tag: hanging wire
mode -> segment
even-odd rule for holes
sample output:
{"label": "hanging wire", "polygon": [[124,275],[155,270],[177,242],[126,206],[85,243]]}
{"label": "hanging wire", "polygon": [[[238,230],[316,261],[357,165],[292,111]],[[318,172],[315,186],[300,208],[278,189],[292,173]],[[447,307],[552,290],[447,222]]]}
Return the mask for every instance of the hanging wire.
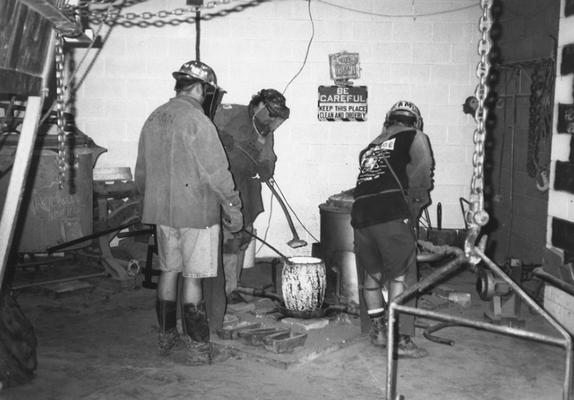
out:
{"label": "hanging wire", "polygon": [[[361,14],[391,18],[416,18],[433,16],[459,12],[468,9],[476,7],[478,5],[474,2],[470,5],[434,12],[425,13],[417,14],[412,13],[410,14],[392,14],[376,13],[357,9],[340,5],[324,0],[317,0],[318,2],[337,8]],[[412,10],[414,11],[414,0]]]}
{"label": "hanging wire", "polygon": [[297,72],[286,85],[282,93],[284,95],[290,85],[298,76],[302,71],[306,64],[310,49],[312,43],[314,38],[315,32],[315,27],[313,17],[311,11],[311,0],[307,0],[308,8],[308,13],[311,24],[312,31],[311,36],[308,42],[303,62],[301,66]]}

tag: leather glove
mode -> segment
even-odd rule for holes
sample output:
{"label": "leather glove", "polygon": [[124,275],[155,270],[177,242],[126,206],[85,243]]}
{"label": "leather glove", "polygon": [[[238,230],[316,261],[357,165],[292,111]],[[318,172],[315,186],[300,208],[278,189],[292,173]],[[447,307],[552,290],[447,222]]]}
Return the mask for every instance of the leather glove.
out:
{"label": "leather glove", "polygon": [[222,205],[223,210],[222,219],[222,223],[226,229],[233,233],[236,233],[242,230],[243,226],[243,216],[240,205],[235,205],[231,203]]}
{"label": "leather glove", "polygon": [[273,177],[274,167],[272,162],[268,160],[264,160],[259,163],[258,168],[258,172],[259,176],[262,181],[267,181],[271,179]]}

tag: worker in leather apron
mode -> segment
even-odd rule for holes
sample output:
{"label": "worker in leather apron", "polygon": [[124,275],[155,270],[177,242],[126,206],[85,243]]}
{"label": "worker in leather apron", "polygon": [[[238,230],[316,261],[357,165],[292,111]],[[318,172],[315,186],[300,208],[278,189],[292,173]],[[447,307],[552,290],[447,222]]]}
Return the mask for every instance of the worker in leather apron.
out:
{"label": "worker in leather apron", "polygon": [[[252,97],[248,105],[230,104],[221,104],[215,115],[214,122],[227,155],[232,174],[243,205],[244,230],[253,233],[253,224],[258,215],[264,211],[261,193],[261,182],[269,181],[273,176],[277,157],[274,151],[274,132],[291,114],[285,103],[285,97],[275,89],[262,89]],[[232,294],[240,278],[245,252],[253,236],[245,232],[233,233],[223,228],[223,267],[225,275],[225,287],[226,299],[218,299],[217,302],[232,301]],[[214,307],[216,314],[212,319],[217,330],[223,321],[222,307]]]}
{"label": "worker in leather apron", "polygon": [[[214,293],[203,289],[204,280],[216,277],[220,268],[220,249],[221,225],[232,232],[241,231],[243,224],[240,195],[235,187],[224,150],[215,127],[209,117],[217,107],[223,91],[217,86],[216,75],[212,68],[201,62],[193,60],[182,65],[179,71],[173,72],[176,96],[154,110],[146,120],[140,134],[134,180],[143,198],[142,222],[156,227],[159,265],[161,272],[157,286],[156,311],[159,326],[158,345],[159,355],[168,356],[180,342],[184,342],[186,350],[185,363],[191,365],[210,364],[213,358],[206,304],[208,297]],[[178,307],[181,315],[183,335],[179,335],[177,328]]]}

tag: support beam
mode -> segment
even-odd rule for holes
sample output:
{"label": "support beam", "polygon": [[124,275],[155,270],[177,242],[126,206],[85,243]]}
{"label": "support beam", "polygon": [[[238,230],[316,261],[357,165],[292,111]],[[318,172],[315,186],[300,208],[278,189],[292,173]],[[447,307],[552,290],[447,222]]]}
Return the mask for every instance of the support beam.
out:
{"label": "support beam", "polygon": [[42,109],[42,97],[30,96],[27,101],[26,111],[15,156],[13,167],[0,222],[0,289],[2,286],[4,273],[8,259],[16,223],[25,187],[26,180],[32,155]]}

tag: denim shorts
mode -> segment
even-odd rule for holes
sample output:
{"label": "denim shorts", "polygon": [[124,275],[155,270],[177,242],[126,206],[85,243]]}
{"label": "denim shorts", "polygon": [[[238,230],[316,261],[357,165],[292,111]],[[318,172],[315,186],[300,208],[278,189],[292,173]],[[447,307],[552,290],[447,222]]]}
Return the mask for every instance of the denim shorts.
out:
{"label": "denim shorts", "polygon": [[399,219],[367,227],[354,230],[354,248],[358,266],[364,268],[368,273],[373,274],[382,273],[383,281],[392,280],[406,274],[409,269],[414,269],[416,272],[416,239],[413,228],[408,220]]}
{"label": "denim shorts", "polygon": [[191,228],[176,228],[160,225],[156,226],[157,236],[159,263],[159,267],[161,271],[182,273],[183,277],[190,278],[205,278],[217,276],[217,270],[219,259],[220,225],[214,225],[203,229]]}

